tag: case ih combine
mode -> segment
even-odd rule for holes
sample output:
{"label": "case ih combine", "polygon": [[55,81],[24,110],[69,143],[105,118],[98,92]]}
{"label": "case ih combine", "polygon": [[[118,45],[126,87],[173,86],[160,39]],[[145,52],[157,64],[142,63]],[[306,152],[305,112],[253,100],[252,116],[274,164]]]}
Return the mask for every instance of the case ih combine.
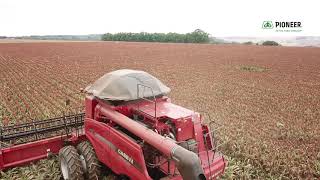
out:
{"label": "case ih combine", "polygon": [[217,151],[217,144],[214,137],[213,124],[205,125],[200,114],[171,103],[166,95],[171,90],[150,74],[141,71],[127,70],[118,70],[105,75],[86,88],[85,108],[84,112],[63,117],[31,122],[23,124],[0,127],[0,171],[10,168],[23,165],[41,159],[46,158],[52,154],[59,154],[60,165],[63,179],[77,180],[84,179],[99,179],[103,170],[103,166],[109,168],[120,177],[127,179],[208,179],[214,179],[223,173],[226,163],[221,153]]}

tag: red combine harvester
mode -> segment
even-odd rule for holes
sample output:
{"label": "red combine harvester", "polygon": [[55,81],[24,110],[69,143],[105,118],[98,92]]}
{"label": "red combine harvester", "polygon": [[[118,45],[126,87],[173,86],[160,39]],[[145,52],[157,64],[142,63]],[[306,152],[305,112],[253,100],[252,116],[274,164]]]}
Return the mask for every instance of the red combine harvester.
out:
{"label": "red combine harvester", "polygon": [[31,122],[23,124],[0,127],[0,170],[22,165],[47,157],[52,154],[59,154],[62,175],[64,179],[76,180],[85,179],[99,179],[102,173],[103,166],[107,167],[120,177],[127,179],[196,179],[214,179],[224,172],[226,162],[221,154],[217,149],[217,141],[213,138],[214,133],[211,129],[211,124],[205,125],[200,114],[171,103],[170,99],[166,96],[171,90],[153,76],[142,71],[126,70],[119,70],[107,74],[85,89],[86,94],[85,103],[85,112],[62,117]]}

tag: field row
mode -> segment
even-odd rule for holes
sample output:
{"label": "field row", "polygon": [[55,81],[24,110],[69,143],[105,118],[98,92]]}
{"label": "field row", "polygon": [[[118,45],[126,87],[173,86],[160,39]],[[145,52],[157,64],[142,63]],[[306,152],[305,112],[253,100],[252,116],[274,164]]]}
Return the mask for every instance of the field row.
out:
{"label": "field row", "polygon": [[[175,103],[200,112],[208,112],[212,119],[224,125],[224,130],[218,134],[225,140],[226,144],[223,150],[229,160],[229,166],[225,178],[241,178],[252,179],[263,178],[289,179],[296,178],[311,179],[320,177],[320,128],[319,124],[320,114],[320,53],[319,48],[308,48],[216,45],[143,43],[75,42],[63,43],[54,42],[50,43],[0,43],[0,113],[4,124],[24,121],[28,119],[48,117],[63,113],[82,105],[80,90],[104,74],[113,70],[126,68],[144,70],[156,76],[172,89],[170,95]],[[65,99],[70,99],[71,103],[70,108],[65,105]]]}

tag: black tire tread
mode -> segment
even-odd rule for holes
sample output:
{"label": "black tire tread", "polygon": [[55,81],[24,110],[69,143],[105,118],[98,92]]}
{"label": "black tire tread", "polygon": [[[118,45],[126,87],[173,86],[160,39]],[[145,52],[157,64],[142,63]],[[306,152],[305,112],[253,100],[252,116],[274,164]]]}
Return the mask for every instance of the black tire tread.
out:
{"label": "black tire tread", "polygon": [[79,144],[78,143],[77,149],[80,155],[81,154],[83,156],[86,162],[87,167],[86,178],[89,180],[96,180],[100,179],[101,175],[101,165],[91,144],[87,141],[84,141]]}
{"label": "black tire tread", "polygon": [[69,180],[84,180],[82,164],[81,163],[80,157],[75,147],[71,146],[66,146],[59,151],[59,155],[60,161],[63,157],[66,160],[67,164],[69,170],[70,178]]}

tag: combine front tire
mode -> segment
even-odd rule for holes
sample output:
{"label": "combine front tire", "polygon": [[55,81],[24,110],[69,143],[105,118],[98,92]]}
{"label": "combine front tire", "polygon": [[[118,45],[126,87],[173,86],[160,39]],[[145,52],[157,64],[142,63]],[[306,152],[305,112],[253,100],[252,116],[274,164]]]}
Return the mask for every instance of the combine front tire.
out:
{"label": "combine front tire", "polygon": [[83,180],[84,178],[83,173],[83,169],[81,163],[80,157],[75,148],[76,147],[70,146],[66,146],[59,151],[59,154],[60,166],[63,177],[63,179],[68,180]]}
{"label": "combine front tire", "polygon": [[77,146],[77,149],[80,155],[80,159],[82,160],[83,167],[85,171],[85,173],[86,179],[91,180],[97,180],[100,178],[101,174],[101,166],[99,161],[92,146],[88,141],[84,141]]}

